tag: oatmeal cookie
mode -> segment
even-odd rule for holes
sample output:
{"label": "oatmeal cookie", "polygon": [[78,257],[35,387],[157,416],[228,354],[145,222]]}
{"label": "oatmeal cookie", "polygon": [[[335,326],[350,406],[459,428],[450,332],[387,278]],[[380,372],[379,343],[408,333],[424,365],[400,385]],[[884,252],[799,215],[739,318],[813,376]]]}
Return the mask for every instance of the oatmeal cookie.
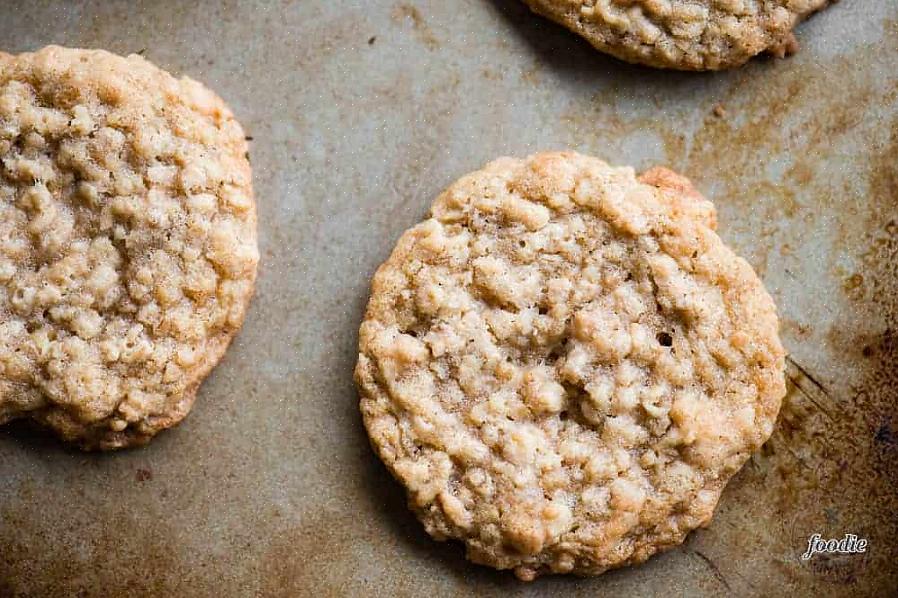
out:
{"label": "oatmeal cookie", "polygon": [[219,360],[244,318],[253,289],[258,259],[255,207],[244,132],[220,98],[190,78],[176,79],[135,54],[125,58],[107,52],[50,47],[31,54],[0,54],[0,313],[0,422],[28,417],[87,449],[109,449],[144,443],[158,432],[179,422],[189,411],[201,382]]}
{"label": "oatmeal cookie", "polygon": [[757,54],[766,51],[779,56],[794,52],[798,45],[791,30],[804,18],[827,5],[831,0],[523,0],[536,12],[564,26],[585,38],[598,49],[625,61],[663,68],[687,70],[716,70],[739,66]]}
{"label": "oatmeal cookie", "polygon": [[355,372],[364,422],[374,449],[407,491],[409,504],[433,538],[463,540],[470,560],[514,572],[527,581],[543,573],[601,574],[606,569],[642,562],[655,552],[680,544],[689,531],[708,523],[726,482],[771,434],[784,392],[784,360],[774,303],[749,265],[725,246],[715,232],[715,209],[681,175],[655,168],[638,179],[631,168],[614,168],[597,159],[573,153],[543,153],[522,160],[503,158],[458,181],[436,199],[430,218],[407,231],[374,277],[370,301],[360,331],[360,354]]}

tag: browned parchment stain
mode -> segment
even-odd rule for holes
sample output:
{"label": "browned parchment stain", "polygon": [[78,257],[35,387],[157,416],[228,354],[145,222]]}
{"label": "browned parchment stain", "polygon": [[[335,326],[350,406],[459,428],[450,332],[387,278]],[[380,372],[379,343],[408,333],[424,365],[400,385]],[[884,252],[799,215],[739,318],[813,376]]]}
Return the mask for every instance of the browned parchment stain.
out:
{"label": "browned parchment stain", "polygon": [[[5,530],[0,547],[0,596],[77,596],[82,597],[121,596],[152,596],[179,595],[195,577],[185,564],[175,542],[170,540],[174,533],[165,521],[155,521],[152,526],[129,513],[128,509],[118,509],[114,517],[100,524],[85,519],[83,514],[73,513],[63,522],[49,523],[18,514],[10,508],[0,511],[0,523]],[[54,531],[53,525],[63,525],[66,532],[80,528],[80,542],[74,543],[70,540],[59,543],[59,538],[71,536]],[[92,556],[84,561],[72,555],[86,549]],[[41,545],[40,558],[33,558],[34,543]],[[132,529],[134,533],[123,539],[122,529]],[[60,514],[55,513],[50,517],[58,518]]]}
{"label": "browned parchment stain", "polygon": [[760,86],[754,81],[737,84],[730,91],[725,103],[731,107],[732,117],[723,119],[708,115],[694,138],[685,169],[702,188],[713,184],[716,192],[713,198],[722,213],[723,221],[741,231],[751,231],[757,242],[740,249],[762,276],[770,261],[791,251],[796,231],[803,231],[839,204],[842,189],[833,188],[837,181],[821,174],[820,169],[830,148],[852,132],[864,116],[863,104],[869,100],[870,85],[860,78],[846,82],[843,68],[784,66],[784,71],[767,85]]}
{"label": "browned parchment stain", "polygon": [[[824,334],[832,350],[853,372],[846,380],[828,380],[813,371],[814,366],[791,360],[787,368],[789,388],[774,435],[753,462],[759,467],[748,469],[748,478],[757,476],[755,485],[774,486],[772,507],[786,519],[787,531],[779,545],[782,550],[800,546],[812,531],[828,537],[840,537],[845,533],[855,533],[870,540],[870,550],[863,556],[828,555],[805,562],[785,558],[778,566],[785,574],[805,584],[818,582],[848,587],[859,595],[883,595],[898,585],[898,517],[898,378],[898,158],[898,118],[888,125],[886,143],[870,148],[864,209],[855,220],[848,218],[841,221],[846,251],[860,252],[858,271],[848,275],[834,293],[842,292],[851,302],[854,313]],[[824,209],[838,209],[847,196],[823,198]],[[834,128],[826,126],[825,135],[838,134]]]}
{"label": "browned parchment stain", "polygon": [[858,334],[853,328],[836,332],[842,336],[845,348],[850,347],[860,364],[861,375],[853,387],[858,399],[873,406],[866,414],[866,423],[874,442],[871,465],[877,479],[881,479],[892,509],[891,527],[894,532],[898,526],[898,450],[898,348],[898,119],[892,122],[889,139],[874,157],[869,166],[869,182],[871,199],[875,209],[865,224],[867,247],[860,260],[863,283],[850,294],[860,308],[870,310],[879,322],[876,329]]}
{"label": "browned parchment stain", "polygon": [[323,597],[338,596],[343,592],[338,579],[332,578],[332,573],[349,566],[352,558],[353,526],[347,523],[340,513],[323,513],[317,520],[289,528],[272,538],[269,547],[260,562],[260,579],[263,585],[263,594],[269,596],[295,596],[314,587],[316,594]]}
{"label": "browned parchment stain", "polygon": [[[342,571],[366,568],[370,563],[360,561],[367,553],[356,550],[365,544],[379,548],[390,546],[394,539],[387,537],[375,537],[378,527],[368,525],[344,512],[320,512],[296,525],[290,526],[272,537],[267,549],[260,560],[260,595],[278,597],[311,596],[333,598],[358,594],[366,589],[373,596],[378,595],[377,579],[349,581]],[[412,577],[395,580],[390,595],[400,597],[415,596],[415,581]],[[386,478],[383,483],[392,482]],[[379,552],[382,559],[385,553]]]}
{"label": "browned parchment stain", "polygon": [[417,37],[429,50],[434,50],[440,47],[440,41],[429,26],[418,8],[411,4],[405,3],[400,3],[394,6],[391,15],[392,19],[397,23],[410,22]]}

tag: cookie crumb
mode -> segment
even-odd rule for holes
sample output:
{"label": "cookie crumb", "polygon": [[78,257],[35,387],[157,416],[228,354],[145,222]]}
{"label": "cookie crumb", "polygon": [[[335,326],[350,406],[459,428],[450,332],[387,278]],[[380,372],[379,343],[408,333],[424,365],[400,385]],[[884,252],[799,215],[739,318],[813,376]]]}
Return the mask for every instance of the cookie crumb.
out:
{"label": "cookie crumb", "polygon": [[135,475],[136,481],[141,483],[153,480],[153,475],[151,469],[138,468]]}
{"label": "cookie crumb", "polygon": [[776,58],[781,59],[794,55],[799,51],[800,47],[797,39],[794,34],[790,32],[788,36],[779,43],[772,46],[768,49],[768,53]]}
{"label": "cookie crumb", "polygon": [[718,103],[713,107],[712,112],[715,117],[723,119],[727,116],[727,112],[723,104]]}

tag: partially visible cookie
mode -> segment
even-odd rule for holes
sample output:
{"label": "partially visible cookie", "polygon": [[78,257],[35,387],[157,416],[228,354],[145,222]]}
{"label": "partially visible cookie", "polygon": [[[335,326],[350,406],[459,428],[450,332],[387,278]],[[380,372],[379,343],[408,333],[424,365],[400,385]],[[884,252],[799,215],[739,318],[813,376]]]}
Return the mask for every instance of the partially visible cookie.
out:
{"label": "partially visible cookie", "polygon": [[831,0],[523,0],[536,12],[578,33],[598,49],[625,61],[663,68],[686,70],[716,70],[739,66],[754,56],[764,51],[780,56],[794,52],[798,45],[791,30],[804,18],[827,5]]}
{"label": "partially visible cookie", "polygon": [[176,79],[135,54],[125,58],[102,51],[48,47],[32,54],[0,55],[0,313],[0,422],[28,417],[82,447],[108,449],[140,444],[186,417],[202,380],[218,362],[243,320],[253,289],[258,259],[255,207],[244,132],[220,98],[190,78]]}
{"label": "partially visible cookie", "polygon": [[360,331],[360,354],[355,372],[364,422],[375,451],[408,492],[409,504],[433,538],[462,540],[472,561],[515,572],[523,580],[547,573],[600,574],[609,568],[642,562],[654,553],[679,544],[691,530],[708,523],[726,482],[770,435],[784,394],[784,352],[779,340],[775,305],[750,266],[726,247],[715,233],[715,210],[685,178],[665,169],[652,169],[638,179],[631,168],[614,168],[597,159],[573,153],[544,153],[522,160],[503,158],[459,180],[436,199],[430,218],[406,232],[374,277],[370,301]]}

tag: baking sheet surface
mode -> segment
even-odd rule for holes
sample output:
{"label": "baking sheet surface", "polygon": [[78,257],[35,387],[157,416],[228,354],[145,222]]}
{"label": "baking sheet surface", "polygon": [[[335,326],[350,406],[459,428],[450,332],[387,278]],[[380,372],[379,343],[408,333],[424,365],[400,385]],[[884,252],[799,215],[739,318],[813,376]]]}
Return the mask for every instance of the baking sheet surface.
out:
{"label": "baking sheet surface", "polygon": [[[785,61],[756,60],[740,70],[719,74],[670,73],[630,66],[598,54],[578,38],[532,15],[518,0],[224,2],[5,0],[0,21],[1,50],[17,53],[51,43],[141,53],[163,68],[204,81],[229,102],[248,132],[259,208],[262,261],[257,294],[242,333],[203,388],[191,417],[144,449],[110,454],[81,454],[16,424],[0,430],[0,595],[370,596],[608,595],[885,596],[898,588],[898,3],[891,0],[842,1],[800,26],[801,53]],[[403,230],[424,218],[431,200],[451,181],[496,157],[567,147],[641,169],[663,164],[689,175],[719,209],[721,236],[756,268],[780,306],[783,342],[790,352],[789,393],[773,438],[728,486],[710,528],[693,533],[685,544],[638,567],[590,579],[548,577],[529,584],[465,561],[459,545],[432,542],[405,507],[402,493],[367,446],[352,380],[358,329],[371,275]],[[866,555],[799,560],[811,533],[835,538],[850,532],[870,540]]]}

